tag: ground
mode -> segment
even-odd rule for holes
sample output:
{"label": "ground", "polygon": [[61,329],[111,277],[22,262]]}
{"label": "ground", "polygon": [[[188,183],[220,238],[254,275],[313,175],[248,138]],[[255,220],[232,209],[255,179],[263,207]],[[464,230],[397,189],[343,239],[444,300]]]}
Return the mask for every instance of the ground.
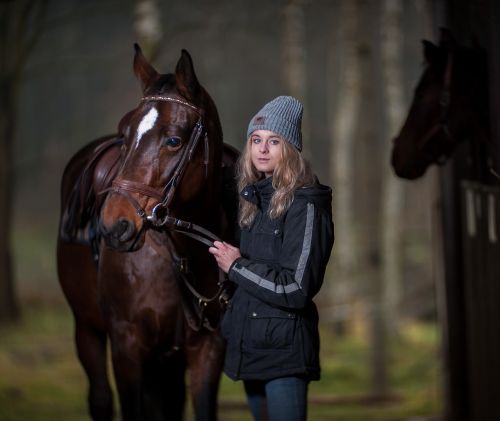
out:
{"label": "ground", "polygon": [[[390,395],[384,399],[375,399],[369,392],[369,353],[367,341],[355,334],[339,338],[334,336],[328,326],[322,326],[322,381],[311,383],[310,390],[309,420],[362,421],[418,421],[437,420],[440,412],[440,370],[437,327],[431,323],[412,323],[405,326],[400,337],[392,341],[390,348]],[[73,323],[70,312],[65,303],[58,302],[52,303],[24,300],[22,319],[15,325],[0,327],[0,421],[88,420],[86,405],[85,378],[74,351],[72,332]],[[223,376],[220,394],[219,417],[221,421],[252,420],[245,404],[241,382],[234,382]],[[192,420],[192,414],[188,407],[186,421]]]}

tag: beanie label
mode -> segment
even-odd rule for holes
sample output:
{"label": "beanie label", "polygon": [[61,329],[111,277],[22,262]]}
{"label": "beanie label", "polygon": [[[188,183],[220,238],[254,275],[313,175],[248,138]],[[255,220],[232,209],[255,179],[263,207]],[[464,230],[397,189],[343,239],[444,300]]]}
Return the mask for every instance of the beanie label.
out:
{"label": "beanie label", "polygon": [[266,118],[263,116],[256,116],[254,119],[254,124],[257,125],[261,125],[265,124],[265,122]]}

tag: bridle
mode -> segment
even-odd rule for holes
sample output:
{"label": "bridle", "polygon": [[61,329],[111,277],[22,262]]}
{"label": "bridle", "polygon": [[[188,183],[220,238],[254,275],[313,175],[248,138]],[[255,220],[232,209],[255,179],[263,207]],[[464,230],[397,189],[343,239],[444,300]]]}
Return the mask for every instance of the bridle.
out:
{"label": "bridle", "polygon": [[[154,95],[143,96],[142,101],[165,101],[179,104],[196,112],[198,119],[179,160],[176,165],[168,182],[161,191],[143,183],[121,178],[114,179],[111,187],[100,193],[113,192],[124,196],[135,209],[138,216],[142,218],[144,223],[158,228],[167,226],[173,230],[196,239],[208,246],[212,246],[214,240],[221,241],[217,236],[204,228],[193,223],[170,216],[169,208],[179,184],[186,170],[188,163],[192,160],[201,136],[204,140],[204,155],[205,177],[208,178],[209,150],[208,135],[204,125],[204,110],[184,100],[172,96]],[[152,208],[150,216],[146,211],[130,193],[135,193],[156,199],[158,203]]]}
{"label": "bridle", "polygon": [[[219,237],[208,230],[194,223],[170,216],[169,208],[179,184],[186,170],[188,163],[192,160],[201,136],[204,138],[204,155],[205,177],[208,178],[209,151],[208,135],[204,125],[204,111],[190,103],[176,97],[159,95],[149,95],[142,98],[141,101],[164,101],[176,103],[186,107],[196,112],[198,119],[179,160],[176,165],[168,182],[161,191],[143,183],[121,178],[114,179],[111,187],[101,192],[101,194],[111,192],[119,194],[126,198],[135,209],[138,216],[142,218],[143,224],[137,238],[147,224],[157,228],[167,227],[169,231],[174,231],[190,237],[210,247],[214,241],[222,241]],[[224,273],[219,268],[219,279],[217,283],[218,288],[213,296],[207,297],[198,292],[189,279],[189,272],[186,259],[177,256],[172,240],[169,235],[168,240],[171,244],[170,251],[172,257],[176,264],[179,276],[187,288],[196,299],[200,309],[199,320],[196,324],[188,317],[188,322],[192,329],[198,331],[203,326],[210,330],[215,329],[205,317],[205,308],[211,302],[218,300],[222,305],[227,304],[228,297]],[[130,193],[135,193],[156,199],[158,203],[153,207],[150,216]]]}
{"label": "bridle", "polygon": [[[423,137],[418,140],[417,147],[419,150],[423,150],[428,143],[440,132],[443,132],[447,141],[451,143],[456,143],[456,139],[451,132],[448,125],[448,119],[450,104],[451,88],[451,84],[453,65],[453,56],[451,51],[448,54],[443,86],[440,96],[440,101],[439,101],[441,110],[440,117],[436,123],[427,131]],[[439,157],[437,163],[441,165],[446,161],[446,154],[442,154],[444,155]]]}

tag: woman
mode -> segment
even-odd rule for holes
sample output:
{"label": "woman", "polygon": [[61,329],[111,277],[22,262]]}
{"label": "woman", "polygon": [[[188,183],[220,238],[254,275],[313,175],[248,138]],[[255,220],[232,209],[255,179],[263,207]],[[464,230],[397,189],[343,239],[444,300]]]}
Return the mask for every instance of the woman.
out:
{"label": "woman", "polygon": [[241,191],[239,221],[242,231],[239,249],[227,243],[217,242],[209,250],[214,256],[219,266],[238,287],[228,306],[220,329],[227,342],[227,347],[224,371],[231,379],[243,379],[249,405],[255,420],[305,420],[307,411],[307,389],[309,381],[320,379],[318,313],[312,299],[320,289],[334,239],[331,211],[331,189],[318,183],[309,166],[301,156],[302,145],[301,124],[303,107],[296,98],[280,96],[264,106],[250,122],[247,134],[248,141],[239,163],[239,186]]}

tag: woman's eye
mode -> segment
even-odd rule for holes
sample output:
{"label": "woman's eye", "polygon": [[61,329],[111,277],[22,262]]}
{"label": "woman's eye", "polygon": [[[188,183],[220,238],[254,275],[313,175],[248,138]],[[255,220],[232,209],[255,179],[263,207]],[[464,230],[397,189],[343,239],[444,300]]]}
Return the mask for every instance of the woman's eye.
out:
{"label": "woman's eye", "polygon": [[279,139],[271,139],[269,142],[270,144],[275,145],[279,144],[280,140],[279,142]]}
{"label": "woman's eye", "polygon": [[258,144],[262,141],[261,140],[260,138],[253,138],[252,141],[253,143]]}
{"label": "woman's eye", "polygon": [[181,139],[178,137],[169,137],[164,140],[164,145],[167,146],[175,148],[180,146],[181,144]]}

